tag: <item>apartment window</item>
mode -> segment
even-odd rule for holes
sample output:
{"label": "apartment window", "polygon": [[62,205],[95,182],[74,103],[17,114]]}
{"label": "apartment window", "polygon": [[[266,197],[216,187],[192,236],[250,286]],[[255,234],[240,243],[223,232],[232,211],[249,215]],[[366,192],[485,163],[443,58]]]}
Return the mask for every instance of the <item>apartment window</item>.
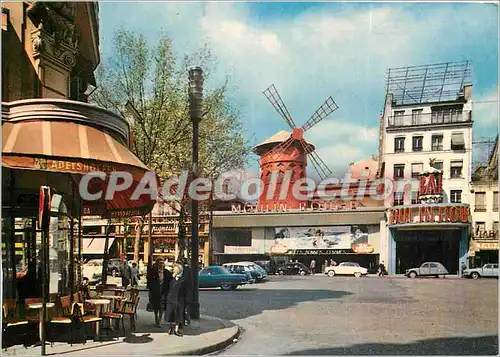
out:
{"label": "apartment window", "polygon": [[423,164],[421,163],[412,163],[411,166],[411,174],[412,178],[418,178],[422,172],[423,170]]}
{"label": "apartment window", "polygon": [[417,151],[422,151],[422,148],[423,136],[414,136],[412,139],[412,144],[413,142],[412,148],[413,146],[413,151],[419,152]]}
{"label": "apartment window", "polygon": [[451,149],[454,150],[465,150],[465,142],[463,133],[459,132],[461,133],[452,133],[451,142]]}
{"label": "apartment window", "polygon": [[411,204],[417,204],[419,203],[418,198],[418,191],[412,191],[411,196]]}
{"label": "apartment window", "polygon": [[443,149],[443,135],[433,135],[432,138],[432,151],[442,151]]}
{"label": "apartment window", "polygon": [[485,222],[475,222],[475,232],[484,232],[486,230],[486,226]]}
{"label": "apartment window", "polygon": [[422,124],[422,115],[423,109],[415,109],[417,110],[412,110],[412,125],[418,125]]}
{"label": "apartment window", "polygon": [[405,204],[404,203],[404,192],[395,192],[394,195],[394,201],[393,205],[396,206]]}
{"label": "apartment window", "polygon": [[461,178],[462,174],[463,163],[460,159],[460,161],[456,160],[458,161],[451,161],[450,173],[450,177],[453,178]]}
{"label": "apartment window", "polygon": [[498,191],[494,192],[493,193],[493,210],[494,212],[498,212],[498,207],[499,203],[498,198]]}
{"label": "apartment window", "polygon": [[433,110],[432,112],[431,119],[431,123],[434,124],[438,124],[463,121],[462,120],[462,109],[460,108],[454,108],[450,109],[441,109]]}
{"label": "apartment window", "polygon": [[453,203],[461,203],[461,197],[462,191],[460,190],[451,190],[450,193],[450,202]]}
{"label": "apartment window", "polygon": [[438,170],[443,171],[443,162],[441,161],[437,161],[435,162],[434,163],[434,168]]}
{"label": "apartment window", "polygon": [[394,178],[395,180],[399,179],[403,179],[404,177],[404,173],[405,165],[403,164],[401,165],[394,165]]}
{"label": "apartment window", "polygon": [[498,221],[494,221],[492,225],[492,229],[495,233],[498,238],[498,223],[499,223]]}
{"label": "apartment window", "polygon": [[394,114],[394,125],[397,126],[403,126],[404,124],[404,111],[395,111]]}
{"label": "apartment window", "polygon": [[394,143],[395,147],[395,151],[396,153],[400,152],[404,152],[404,146],[405,138],[403,137],[398,137],[400,138],[395,138],[395,142]]}
{"label": "apartment window", "polygon": [[475,206],[474,210],[477,212],[485,212],[486,210],[486,193],[484,192],[476,192],[475,195]]}

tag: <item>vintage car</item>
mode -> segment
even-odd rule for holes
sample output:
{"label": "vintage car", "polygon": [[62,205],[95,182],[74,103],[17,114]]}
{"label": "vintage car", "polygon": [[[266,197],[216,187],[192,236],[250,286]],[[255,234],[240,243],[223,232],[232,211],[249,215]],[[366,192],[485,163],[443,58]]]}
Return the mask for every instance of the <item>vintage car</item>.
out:
{"label": "vintage car", "polygon": [[277,268],[277,274],[282,275],[299,275],[304,276],[310,273],[310,271],[307,266],[301,263],[297,262],[293,263],[292,261],[292,263],[288,263],[284,265]]}
{"label": "vintage car", "polygon": [[499,269],[498,264],[486,264],[482,267],[478,268],[470,268],[463,270],[462,275],[464,277],[469,277],[473,279],[477,279],[481,277],[493,277],[498,278],[499,276]]}
{"label": "vintage car", "polygon": [[332,277],[336,275],[352,275],[356,277],[366,276],[368,274],[368,270],[366,268],[362,267],[357,263],[353,262],[343,262],[336,266],[330,266],[325,268],[325,272],[328,276]]}
{"label": "vintage car", "polygon": [[434,277],[444,276],[449,274],[448,270],[439,262],[424,262],[420,267],[407,269],[405,275],[410,278],[415,278],[418,276],[436,276]]}
{"label": "vintage car", "polygon": [[255,282],[257,280],[252,276],[252,272],[251,269],[247,266],[242,265],[237,263],[227,263],[222,265],[231,273],[234,274],[245,274],[247,277],[247,283],[251,284]]}
{"label": "vintage car", "polygon": [[247,276],[244,274],[233,274],[224,267],[218,266],[209,266],[200,270],[199,275],[199,288],[215,288],[219,287],[223,290],[236,290],[239,285],[247,284]]}
{"label": "vintage car", "polygon": [[245,266],[249,268],[253,278],[257,281],[261,281],[267,278],[268,274],[265,269],[264,269],[259,265],[253,262],[242,261],[235,263],[237,264]]}

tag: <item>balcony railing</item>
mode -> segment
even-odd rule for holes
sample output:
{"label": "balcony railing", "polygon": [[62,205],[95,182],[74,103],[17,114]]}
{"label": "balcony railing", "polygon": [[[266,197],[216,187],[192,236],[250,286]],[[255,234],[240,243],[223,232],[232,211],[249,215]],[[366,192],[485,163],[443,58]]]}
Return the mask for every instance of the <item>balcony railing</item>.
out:
{"label": "balcony railing", "polygon": [[486,206],[487,205],[475,205],[474,210],[476,212],[485,212],[487,211]]}
{"label": "balcony railing", "polygon": [[438,112],[415,115],[410,114],[408,115],[398,115],[389,117],[388,126],[389,128],[402,127],[415,126],[436,125],[456,123],[462,123],[471,122],[472,118],[471,111],[457,112],[450,112],[444,113]]}

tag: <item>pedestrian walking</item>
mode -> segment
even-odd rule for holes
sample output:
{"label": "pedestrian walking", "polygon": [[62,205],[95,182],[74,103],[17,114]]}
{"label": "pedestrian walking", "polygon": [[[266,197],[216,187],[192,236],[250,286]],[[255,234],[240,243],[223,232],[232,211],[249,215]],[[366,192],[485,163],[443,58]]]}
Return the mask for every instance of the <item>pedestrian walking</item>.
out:
{"label": "pedestrian walking", "polygon": [[313,259],[310,263],[310,268],[311,274],[314,274],[315,272],[316,265],[316,261]]}
{"label": "pedestrian walking", "polygon": [[331,259],[330,264],[330,266],[337,266],[337,262],[335,260]]}
{"label": "pedestrian walking", "polygon": [[126,261],[123,261],[121,266],[120,269],[120,273],[122,281],[122,286],[125,288],[127,288],[130,283],[131,277],[131,268],[127,263]]}
{"label": "pedestrian walking", "polygon": [[136,287],[138,286],[139,276],[139,270],[136,263],[134,262],[132,263],[131,272],[131,285],[132,287]]}
{"label": "pedestrian walking", "polygon": [[174,334],[181,337],[182,335],[179,330],[181,325],[184,314],[183,308],[184,308],[183,302],[186,293],[185,280],[183,274],[183,266],[180,264],[175,264],[173,270],[173,277],[171,280],[167,296],[166,313],[165,318],[169,325],[168,332],[170,335]]}
{"label": "pedestrian walking", "polygon": [[386,273],[386,269],[383,260],[379,265],[378,271],[378,275],[379,277],[383,277]]}
{"label": "pedestrian walking", "polygon": [[150,293],[151,303],[155,318],[155,323],[157,327],[161,327],[161,324],[164,312],[166,308],[166,299],[168,292],[172,275],[165,267],[165,263],[162,258],[158,258],[149,271],[147,278],[147,283]]}

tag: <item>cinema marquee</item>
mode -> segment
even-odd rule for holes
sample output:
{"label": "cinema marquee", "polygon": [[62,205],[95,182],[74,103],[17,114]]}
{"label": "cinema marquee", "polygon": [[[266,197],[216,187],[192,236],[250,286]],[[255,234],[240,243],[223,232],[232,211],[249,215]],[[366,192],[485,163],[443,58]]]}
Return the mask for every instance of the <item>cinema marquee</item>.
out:
{"label": "cinema marquee", "polygon": [[408,224],[431,223],[466,223],[470,222],[470,211],[468,205],[441,205],[423,205],[407,207],[395,208],[389,209],[389,218],[388,216],[389,225],[398,224]]}

